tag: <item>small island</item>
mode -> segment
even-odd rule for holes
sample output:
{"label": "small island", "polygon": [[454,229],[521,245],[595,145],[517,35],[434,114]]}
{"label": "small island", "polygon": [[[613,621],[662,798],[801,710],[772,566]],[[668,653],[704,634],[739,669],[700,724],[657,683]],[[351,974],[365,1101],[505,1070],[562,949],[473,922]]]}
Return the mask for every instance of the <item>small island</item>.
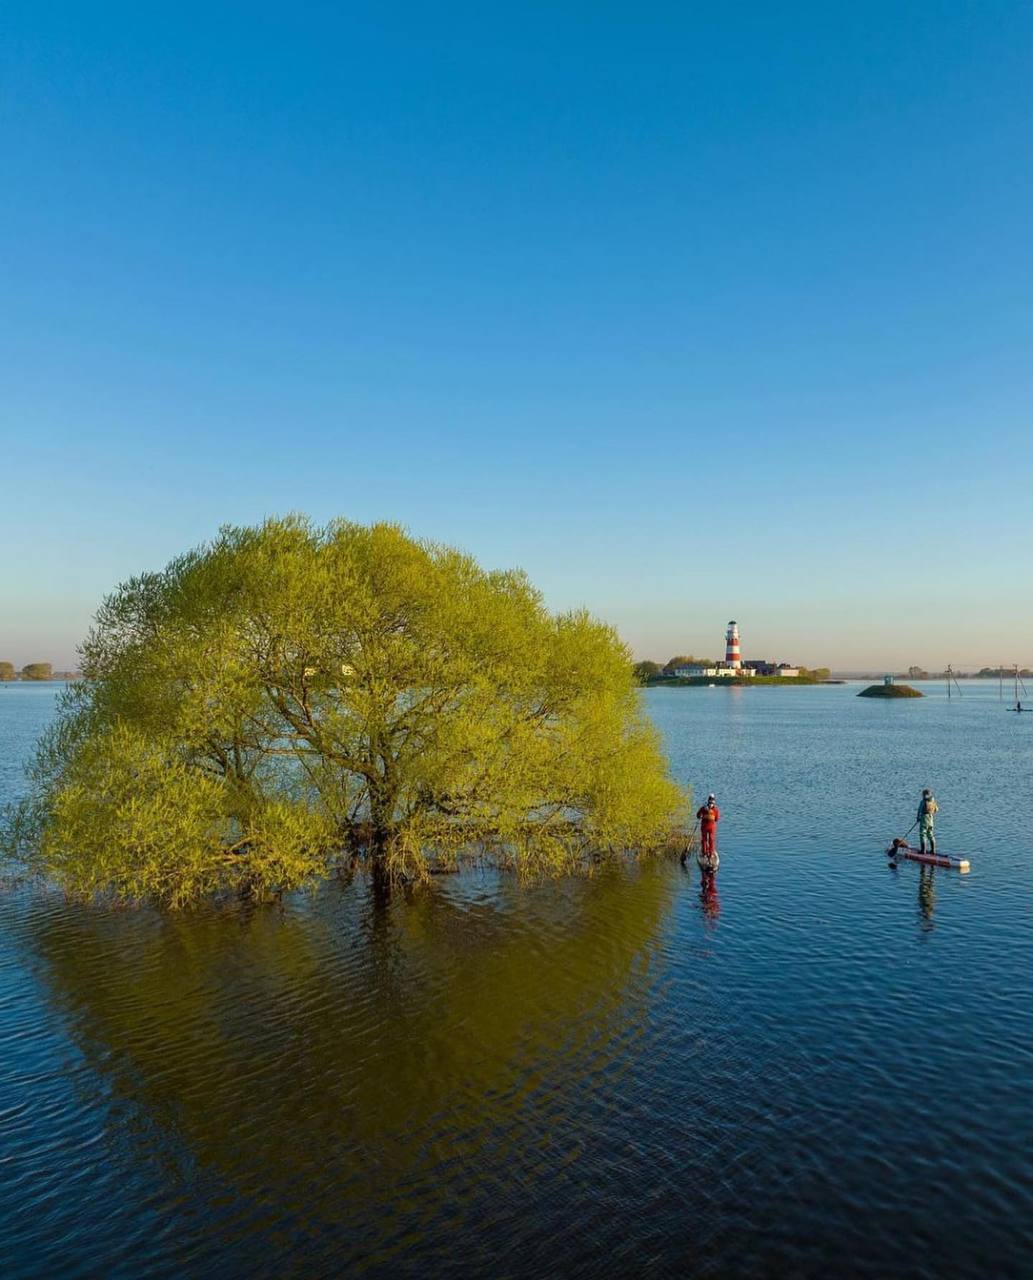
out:
{"label": "small island", "polygon": [[663,665],[651,660],[638,661],[633,668],[637,683],[649,687],[714,687],[718,684],[725,687],[737,687],[763,685],[810,685],[830,682],[829,668],[808,669],[785,662],[741,658],[741,645],[738,624],[733,620],[728,623],[725,635],[725,658],[723,662],[715,662],[708,658],[697,658],[690,654],[678,654]]}
{"label": "small island", "polygon": [[862,690],[857,696],[862,697],[891,698],[920,698],[924,696],[922,692],[910,686],[888,682],[881,684],[874,684]]}

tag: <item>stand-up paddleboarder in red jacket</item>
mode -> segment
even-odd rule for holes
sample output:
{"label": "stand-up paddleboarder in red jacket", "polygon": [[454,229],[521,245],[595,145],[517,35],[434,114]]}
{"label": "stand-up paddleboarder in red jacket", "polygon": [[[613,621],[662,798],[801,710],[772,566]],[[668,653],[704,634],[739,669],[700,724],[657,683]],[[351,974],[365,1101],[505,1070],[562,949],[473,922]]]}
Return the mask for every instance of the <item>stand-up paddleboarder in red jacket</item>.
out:
{"label": "stand-up paddleboarder in red jacket", "polygon": [[696,818],[700,822],[701,842],[701,856],[712,856],[716,851],[716,831],[720,816],[715,796],[710,794],[705,805],[697,811]]}

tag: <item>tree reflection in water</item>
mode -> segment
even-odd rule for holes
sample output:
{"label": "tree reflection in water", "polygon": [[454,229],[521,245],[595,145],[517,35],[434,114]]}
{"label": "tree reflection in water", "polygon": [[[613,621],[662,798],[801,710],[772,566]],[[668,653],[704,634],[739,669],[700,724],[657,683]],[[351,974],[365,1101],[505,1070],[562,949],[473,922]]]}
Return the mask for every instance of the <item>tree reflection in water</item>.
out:
{"label": "tree reflection in water", "polygon": [[352,1232],[347,1249],[388,1259],[411,1232],[446,1214],[455,1227],[483,1212],[493,1198],[528,1194],[579,1157],[589,1114],[636,1065],[647,998],[658,977],[655,940],[671,909],[676,881],[660,867],[606,869],[591,879],[527,886],[495,874],[463,874],[435,890],[378,898],[363,877],[275,909],[207,911],[171,916],[67,908],[45,915],[35,935],[48,982],[101,1091],[114,1091],[139,1118],[130,1135],[149,1160],[178,1164],[185,1202],[200,1176],[246,1208],[246,1221],[275,1219],[280,1229],[324,1243]]}

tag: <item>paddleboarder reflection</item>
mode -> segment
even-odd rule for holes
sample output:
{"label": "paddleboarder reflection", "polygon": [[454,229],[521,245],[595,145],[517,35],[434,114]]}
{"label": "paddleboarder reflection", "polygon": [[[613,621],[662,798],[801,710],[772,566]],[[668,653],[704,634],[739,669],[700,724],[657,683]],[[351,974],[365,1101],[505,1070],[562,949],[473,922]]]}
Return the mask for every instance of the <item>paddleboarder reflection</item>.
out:
{"label": "paddleboarder reflection", "polygon": [[[697,857],[701,875],[700,898],[704,913],[709,919],[715,919],[719,915],[720,907],[717,890],[717,873],[720,863],[720,859],[714,841],[713,827],[709,839],[702,842]],[[708,803],[714,801],[712,796]]]}
{"label": "paddleboarder reflection", "polygon": [[935,892],[935,869],[931,867],[921,866],[919,873],[918,904],[922,918],[932,927],[932,919],[934,914],[936,897]]}
{"label": "paddleboarder reflection", "polygon": [[[704,914],[711,920],[715,920],[721,911],[717,888],[717,871],[720,860],[716,850],[709,853],[700,850],[696,858],[700,871],[700,900]],[[687,876],[691,877],[691,852],[692,839],[680,856],[680,863]]]}
{"label": "paddleboarder reflection", "polygon": [[716,919],[720,913],[720,904],[717,889],[717,879],[715,871],[705,870],[701,868],[700,900],[704,914],[710,919]]}

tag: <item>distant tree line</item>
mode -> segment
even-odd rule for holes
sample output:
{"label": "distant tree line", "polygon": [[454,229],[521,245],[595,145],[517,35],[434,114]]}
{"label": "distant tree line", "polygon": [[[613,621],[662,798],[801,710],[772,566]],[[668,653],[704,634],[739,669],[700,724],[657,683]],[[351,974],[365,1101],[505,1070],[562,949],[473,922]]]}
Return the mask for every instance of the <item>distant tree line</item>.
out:
{"label": "distant tree line", "polygon": [[677,655],[672,657],[663,665],[651,660],[644,660],[635,664],[633,669],[637,679],[642,683],[662,675],[672,675],[678,667],[695,666],[709,667],[715,665],[713,660],[709,658],[697,658],[692,655]]}
{"label": "distant tree line", "polygon": [[669,659],[662,669],[668,674],[673,674],[677,668],[691,666],[710,667],[716,665],[712,658],[698,658],[693,655],[677,655]]}
{"label": "distant tree line", "polygon": [[18,672],[10,661],[0,661],[0,681],[8,681],[16,679],[40,681],[51,680],[54,676],[52,664],[47,662],[29,663]]}
{"label": "distant tree line", "polygon": [[831,672],[830,668],[826,667],[822,667],[811,669],[802,666],[798,668],[801,679],[809,679],[817,681],[823,681],[830,678]]}
{"label": "distant tree line", "polygon": [[[906,672],[899,673],[899,677],[915,680],[945,680],[949,676],[959,679],[988,679],[1013,678],[1015,674],[1015,667],[985,667],[974,673],[957,671],[944,671],[930,672],[916,664],[907,668]],[[1023,667],[1018,670],[1019,677],[1033,677],[1033,670]]]}

